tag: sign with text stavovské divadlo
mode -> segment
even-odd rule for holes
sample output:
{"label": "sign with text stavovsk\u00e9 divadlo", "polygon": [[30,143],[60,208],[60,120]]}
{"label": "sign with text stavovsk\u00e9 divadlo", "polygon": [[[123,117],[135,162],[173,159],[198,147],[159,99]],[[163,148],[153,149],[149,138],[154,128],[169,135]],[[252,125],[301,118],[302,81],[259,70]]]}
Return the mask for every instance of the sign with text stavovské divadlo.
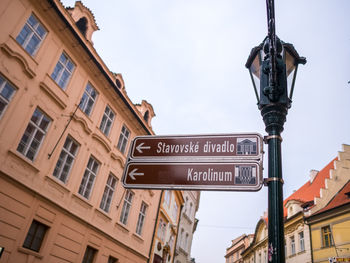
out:
{"label": "sign with text stavovsk\u00e9 divadlo", "polygon": [[129,151],[128,160],[125,166],[122,181],[125,188],[152,189],[207,190],[250,191],[256,191],[260,189],[262,185],[262,160],[263,158],[262,139],[261,135],[254,133],[241,134],[172,136],[142,136],[136,137],[133,141]]}

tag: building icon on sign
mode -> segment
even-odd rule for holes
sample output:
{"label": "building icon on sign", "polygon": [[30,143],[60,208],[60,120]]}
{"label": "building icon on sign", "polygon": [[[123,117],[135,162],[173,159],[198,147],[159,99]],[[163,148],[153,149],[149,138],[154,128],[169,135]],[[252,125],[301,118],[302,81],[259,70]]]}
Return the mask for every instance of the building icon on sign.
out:
{"label": "building icon on sign", "polygon": [[256,184],[257,169],[256,166],[248,165],[239,165],[235,167],[235,175],[234,182],[235,184],[254,185]]}
{"label": "building icon on sign", "polygon": [[257,138],[238,138],[237,141],[237,155],[256,155],[257,153]]}

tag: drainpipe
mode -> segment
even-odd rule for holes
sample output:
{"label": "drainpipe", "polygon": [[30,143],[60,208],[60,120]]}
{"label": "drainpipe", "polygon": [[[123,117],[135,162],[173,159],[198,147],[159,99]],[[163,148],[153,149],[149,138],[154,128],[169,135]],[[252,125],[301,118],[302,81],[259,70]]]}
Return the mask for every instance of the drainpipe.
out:
{"label": "drainpipe", "polygon": [[309,225],[307,221],[304,222],[308,225],[309,231],[310,246],[311,261],[312,263],[314,262],[313,259],[313,254],[312,241],[311,228],[310,223]]}
{"label": "drainpipe", "polygon": [[147,262],[150,263],[151,256],[153,243],[154,241],[156,229],[157,227],[158,219],[160,211],[161,201],[163,196],[164,190],[161,190],[161,193],[158,206],[156,219],[155,221],[153,233],[152,238],[151,244],[149,252],[149,257]]}
{"label": "drainpipe", "polygon": [[177,249],[177,242],[179,231],[179,229],[182,217],[182,212],[184,205],[181,205],[180,211],[180,215],[178,224],[177,231],[174,244],[175,250],[174,248],[174,253],[172,261],[172,263],[174,263],[175,255],[175,253]]}

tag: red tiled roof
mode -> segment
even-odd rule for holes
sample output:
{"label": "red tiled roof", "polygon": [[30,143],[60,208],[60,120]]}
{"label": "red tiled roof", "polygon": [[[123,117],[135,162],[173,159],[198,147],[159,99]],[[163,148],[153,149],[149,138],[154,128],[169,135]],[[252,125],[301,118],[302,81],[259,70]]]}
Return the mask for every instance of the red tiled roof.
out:
{"label": "red tiled roof", "polygon": [[286,199],[285,199],[283,204],[284,208],[284,216],[287,216],[287,210],[285,206],[288,201],[293,200],[299,201],[303,203],[311,201],[313,201],[315,197],[319,197],[321,188],[325,188],[325,179],[330,177],[330,170],[335,168],[334,167],[334,162],[338,158],[334,158],[331,162],[320,171],[318,173],[315,177],[312,183],[310,183],[310,180],[307,182],[295,192],[292,194]]}
{"label": "red tiled roof", "polygon": [[347,193],[349,193],[350,191],[350,181],[348,181],[345,185],[330,201],[325,207],[315,213],[314,215],[317,214],[324,212],[343,205],[349,203],[350,203],[350,199]]}

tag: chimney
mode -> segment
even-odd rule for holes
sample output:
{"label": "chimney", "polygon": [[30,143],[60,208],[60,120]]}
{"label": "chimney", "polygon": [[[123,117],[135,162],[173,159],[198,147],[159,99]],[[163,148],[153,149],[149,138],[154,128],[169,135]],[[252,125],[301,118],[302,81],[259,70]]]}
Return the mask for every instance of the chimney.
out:
{"label": "chimney", "polygon": [[310,183],[312,183],[316,177],[319,172],[318,170],[311,170],[310,173]]}

